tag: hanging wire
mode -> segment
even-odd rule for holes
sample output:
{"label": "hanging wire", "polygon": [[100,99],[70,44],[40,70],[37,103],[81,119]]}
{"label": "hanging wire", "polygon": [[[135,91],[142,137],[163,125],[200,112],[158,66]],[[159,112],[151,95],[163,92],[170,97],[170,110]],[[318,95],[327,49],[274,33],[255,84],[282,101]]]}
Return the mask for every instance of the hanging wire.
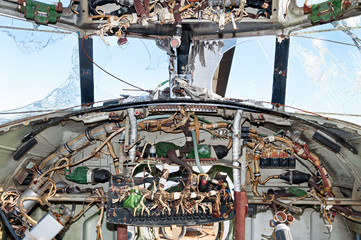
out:
{"label": "hanging wire", "polygon": [[146,90],[130,83],[112,74],[103,68],[93,61],[93,60],[87,53],[83,45],[83,41],[84,39],[88,39],[88,37],[92,35],[96,35],[96,33],[95,33],[84,36],[81,40],[81,46],[83,51],[89,60],[96,66],[101,70],[112,77],[118,80],[119,81],[123,82],[123,83],[128,85],[141,91],[148,92],[148,93],[151,91],[147,90]]}
{"label": "hanging wire", "polygon": [[319,38],[306,36],[296,35],[288,35],[288,37],[294,37],[305,38],[315,40],[319,40],[333,43],[338,44],[349,46],[357,47],[358,46],[354,44],[350,44],[348,43],[342,42],[326,39]]}
{"label": "hanging wire", "polygon": [[48,112],[55,111],[52,109],[48,109],[50,110],[41,110],[25,111],[18,111],[10,112],[6,111],[4,112],[0,112],[0,115],[4,115],[19,114],[35,113],[39,113]]}
{"label": "hanging wire", "polygon": [[318,114],[328,115],[339,116],[355,117],[361,117],[361,114],[355,114],[339,113],[323,112],[315,112]]}
{"label": "hanging wire", "polygon": [[75,32],[65,31],[61,31],[57,29],[55,30],[48,30],[40,29],[26,28],[10,26],[4,26],[0,25],[0,28],[4,29],[19,30],[27,31],[42,32],[51,33],[68,34],[72,34]]}
{"label": "hanging wire", "polygon": [[[345,122],[341,120],[329,117],[327,117],[320,114],[331,115],[333,114],[323,113],[312,112],[307,110],[306,110],[295,107],[293,107],[288,105],[276,103],[274,103],[266,101],[260,101],[261,103],[270,104],[276,107],[280,107],[281,106],[296,110],[302,112],[306,113],[307,114],[314,115],[323,118],[327,120],[331,120],[337,122],[341,122],[346,125],[357,128],[361,130],[361,127],[357,125],[351,123]],[[338,114],[334,114],[332,115],[336,115]]]}
{"label": "hanging wire", "polygon": [[356,26],[358,27],[345,27],[333,29],[325,29],[321,30],[309,31],[293,33],[289,36],[295,36],[305,34],[321,33],[325,32],[342,31],[348,30],[359,29],[361,28],[361,26]]}
{"label": "hanging wire", "polygon": [[327,119],[331,119],[332,118],[326,117],[317,113],[305,110],[295,107],[290,106],[288,105],[276,103],[274,103],[266,101],[259,101],[266,104],[270,104],[276,107],[280,107],[280,106],[289,108],[303,112],[309,114],[313,115]]}

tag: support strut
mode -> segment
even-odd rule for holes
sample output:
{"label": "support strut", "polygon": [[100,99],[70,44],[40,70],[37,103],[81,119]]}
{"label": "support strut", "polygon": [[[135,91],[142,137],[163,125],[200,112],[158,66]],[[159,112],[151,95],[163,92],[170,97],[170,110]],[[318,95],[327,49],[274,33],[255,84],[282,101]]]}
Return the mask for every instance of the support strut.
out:
{"label": "support strut", "polygon": [[[272,88],[272,103],[283,105],[285,104],[286,88],[287,73],[289,52],[290,40],[289,38],[276,38],[276,39],[275,62],[274,67],[273,90]],[[277,105],[274,107],[279,108]],[[280,110],[283,109],[282,107]]]}
{"label": "support strut", "polygon": [[[187,81],[191,86],[193,82],[192,79],[192,75],[190,70],[188,66],[189,56],[190,47],[192,40],[192,35],[190,29],[188,29],[183,24],[180,32],[180,31],[176,34],[180,34],[180,43],[179,47],[176,48],[176,52],[177,68],[176,75],[172,76],[174,77],[178,77],[186,81]],[[170,79],[169,83],[170,85],[170,98],[176,98],[177,96],[173,91],[175,87],[175,84],[174,79]]]}
{"label": "support strut", "polygon": [[189,56],[190,46],[192,40],[191,39],[191,32],[187,30],[183,29],[181,33],[181,43],[179,47],[177,49],[177,71],[178,75],[181,75],[189,73],[189,71],[187,68]]}
{"label": "support strut", "polygon": [[[80,81],[81,103],[81,105],[93,103],[94,101],[94,81],[93,64],[89,59],[93,59],[93,39],[89,38],[85,39],[81,38],[78,39],[79,51],[79,61]],[[86,53],[84,51],[85,49]]]}

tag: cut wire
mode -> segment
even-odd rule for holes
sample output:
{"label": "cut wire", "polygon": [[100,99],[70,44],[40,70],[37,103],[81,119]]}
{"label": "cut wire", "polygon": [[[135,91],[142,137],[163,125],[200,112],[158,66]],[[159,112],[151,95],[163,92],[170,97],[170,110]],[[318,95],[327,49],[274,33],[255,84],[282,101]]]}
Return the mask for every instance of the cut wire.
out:
{"label": "cut wire", "polygon": [[343,45],[357,47],[357,45],[353,44],[351,44],[343,42],[336,41],[327,39],[323,39],[314,37],[303,36],[299,35],[287,35],[290,37],[294,37],[305,38],[309,39],[318,40],[334,43]]}
{"label": "cut wire", "polygon": [[[343,121],[341,120],[329,117],[324,116],[315,112],[313,112],[305,110],[295,107],[294,107],[287,105],[283,104],[275,103],[264,101],[259,101],[262,103],[270,104],[276,107],[280,107],[281,106],[296,110],[302,112],[312,115],[314,115],[323,118],[327,120],[337,121],[338,122]],[[351,123],[351,125],[347,122],[343,122],[343,123],[356,128],[361,129],[359,126]]]}
{"label": "cut wire", "polygon": [[321,33],[325,32],[340,31],[344,31],[356,29],[360,29],[361,27],[361,26],[356,26],[358,27],[349,27],[333,29],[327,29],[321,30],[309,31],[294,33],[293,33],[289,36],[295,36],[304,34]]}
{"label": "cut wire", "polygon": [[0,28],[5,29],[18,30],[29,31],[40,32],[51,33],[68,34],[73,34],[74,32],[67,31],[55,30],[36,29],[34,28],[27,28],[11,26],[5,26],[1,25]]}
{"label": "cut wire", "polygon": [[331,119],[331,118],[323,116],[323,115],[318,114],[314,112],[309,111],[294,107],[282,104],[269,102],[267,101],[260,101],[263,103],[270,104],[276,107],[280,107],[281,106],[293,109],[309,114],[314,115],[327,119]]}
{"label": "cut wire", "polygon": [[0,114],[4,115],[9,114],[21,114],[32,113],[36,113],[51,112],[55,110],[34,110],[32,111],[26,111],[10,112],[0,112]]}
{"label": "cut wire", "polygon": [[118,80],[119,81],[123,82],[123,83],[128,85],[139,90],[144,91],[149,93],[149,91],[148,91],[130,83],[124,80],[123,80],[116,76],[112,74],[103,68],[93,61],[93,60],[87,53],[83,45],[83,41],[84,39],[88,39],[89,36],[97,34],[95,33],[84,36],[81,40],[81,46],[83,51],[89,60],[96,66],[101,70],[112,77]]}

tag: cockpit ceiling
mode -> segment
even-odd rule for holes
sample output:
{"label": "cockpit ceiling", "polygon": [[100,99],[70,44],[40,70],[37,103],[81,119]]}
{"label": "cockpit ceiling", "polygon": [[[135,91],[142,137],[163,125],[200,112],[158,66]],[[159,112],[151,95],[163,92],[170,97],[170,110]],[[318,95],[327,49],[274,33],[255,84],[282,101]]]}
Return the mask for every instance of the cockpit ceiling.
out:
{"label": "cockpit ceiling", "polygon": [[83,1],[73,0],[68,7],[63,7],[60,1],[54,4],[46,4],[31,0],[0,0],[0,14],[29,20],[38,24],[51,25],[73,31],[78,31],[82,34],[96,34],[102,36],[116,35],[120,39],[131,33],[134,37],[165,37],[169,36],[180,37],[182,31],[190,31],[193,38],[205,38],[209,39],[264,35],[288,35],[292,31],[353,16],[360,15],[360,2],[356,0],[329,0],[318,4],[298,6],[295,0],[290,1],[276,0],[246,0],[224,1],[211,0],[205,1],[192,0],[172,1],[126,0],[91,0]]}
{"label": "cockpit ceiling", "polygon": [[[282,25],[265,22],[258,23],[252,22],[247,22],[237,25],[238,29],[234,31],[232,25],[226,25],[224,29],[222,30],[219,29],[218,24],[208,22],[202,23],[190,22],[183,25],[185,29],[189,29],[192,33],[193,39],[213,39],[232,38],[249,36],[264,35],[268,35],[281,34],[282,30],[281,29]],[[132,33],[144,35],[142,36],[146,37],[147,35],[160,36],[167,36],[175,31],[175,27],[172,25],[167,25],[163,26],[155,25],[147,29],[145,29],[140,26],[133,26],[127,29],[131,36]]]}

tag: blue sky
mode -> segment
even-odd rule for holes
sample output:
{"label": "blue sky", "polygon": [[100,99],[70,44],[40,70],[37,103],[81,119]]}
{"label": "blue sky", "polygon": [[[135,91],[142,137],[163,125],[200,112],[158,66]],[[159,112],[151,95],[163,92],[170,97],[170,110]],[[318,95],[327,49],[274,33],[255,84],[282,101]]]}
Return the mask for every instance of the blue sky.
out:
{"label": "blue sky", "polygon": [[[361,114],[361,106],[358,102],[361,96],[361,56],[357,48],[338,44],[315,40],[292,37],[291,42],[286,99],[286,104],[312,111]],[[45,98],[51,91],[63,85],[74,72],[72,60],[72,55],[76,54],[78,38],[77,34],[66,35],[60,34],[0,29],[0,51],[4,57],[0,58],[2,89],[0,111],[18,108]],[[168,58],[165,52],[156,47],[154,42],[149,40],[129,39],[129,43],[119,48],[116,44],[106,45],[96,36],[94,42],[94,59],[98,64],[117,76],[145,89],[154,89],[156,85],[168,78]],[[238,40],[227,90],[226,97],[270,101],[271,97],[275,40],[274,35],[265,37],[243,38]],[[115,98],[124,93],[139,95],[140,92],[127,92],[122,90],[131,88],[110,77],[95,67],[95,94],[96,100]],[[317,38],[330,39],[353,44],[352,40],[344,33],[340,31],[307,35]],[[7,26],[34,27],[31,23],[0,17],[0,26]],[[350,26],[360,26],[360,18],[354,18],[349,21]],[[329,24],[306,30],[325,29],[332,29],[332,25]],[[355,30],[356,35],[360,36],[360,30]],[[52,29],[41,25],[40,29]],[[111,43],[116,39],[110,39]]]}

